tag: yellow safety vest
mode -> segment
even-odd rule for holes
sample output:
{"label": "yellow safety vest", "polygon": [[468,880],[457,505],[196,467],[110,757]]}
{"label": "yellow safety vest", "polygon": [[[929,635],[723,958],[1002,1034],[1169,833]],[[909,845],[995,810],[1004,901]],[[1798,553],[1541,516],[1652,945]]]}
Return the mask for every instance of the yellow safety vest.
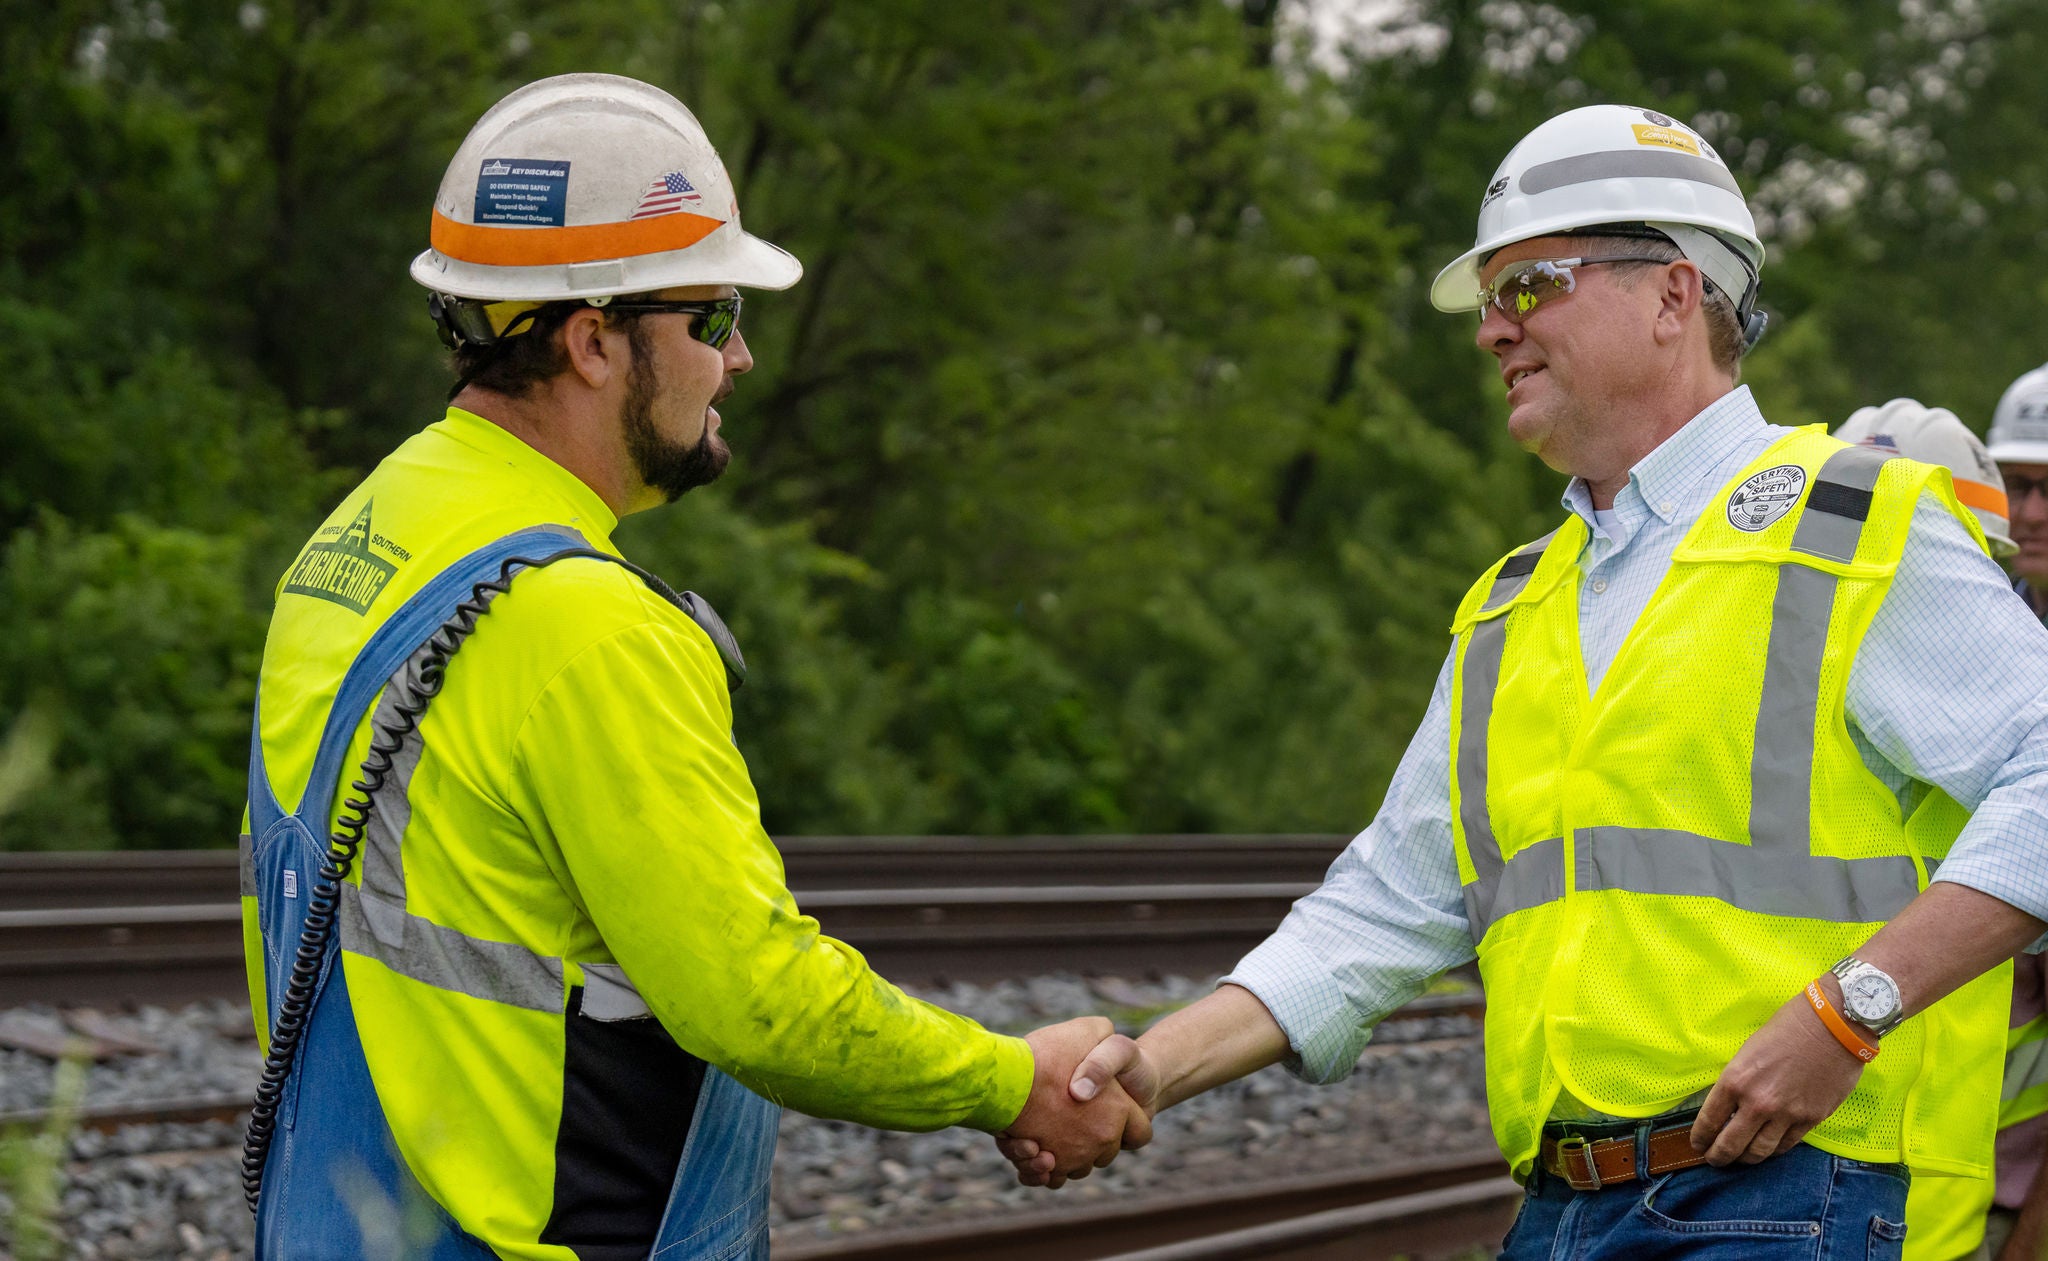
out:
{"label": "yellow safety vest", "polygon": [[[1995,1191],[1993,1180],[1915,1179],[1909,1192],[1906,1215],[1908,1230],[1903,1253],[1904,1261],[1963,1261],[1982,1242]],[[2002,1094],[1997,1123],[2000,1130],[2048,1111],[2048,1015],[2007,1030]]]}
{"label": "yellow safety vest", "polygon": [[[1867,769],[1848,731],[1844,703],[1851,663],[1896,569],[1919,494],[1932,492],[1975,534],[1975,520],[1955,502],[1946,471],[1842,444],[1815,427],[1786,435],[1732,480],[1675,552],[1670,570],[1620,647],[1597,693],[1589,693],[1579,641],[1577,599],[1586,526],[1577,518],[1493,566],[1457,610],[1450,730],[1452,828],[1466,904],[1489,1001],[1485,1047],[1492,1126],[1510,1164],[1526,1171],[1560,1091],[1614,1116],[1649,1116],[1711,1085],[1747,1038],[1812,978],[1856,949],[1918,894],[1962,824],[1960,810],[1908,822],[1893,791]],[[1980,1178],[1989,1171],[2009,968],[1978,979],[1897,1029],[1844,1104],[1806,1140],[1840,1155]]]}

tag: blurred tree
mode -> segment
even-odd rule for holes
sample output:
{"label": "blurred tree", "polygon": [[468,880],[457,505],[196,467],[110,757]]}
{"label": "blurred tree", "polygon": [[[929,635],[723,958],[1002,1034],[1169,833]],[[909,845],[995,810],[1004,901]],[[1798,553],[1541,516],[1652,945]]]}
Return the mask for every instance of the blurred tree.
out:
{"label": "blurred tree", "polygon": [[798,288],[750,298],[747,333],[760,365],[725,410],[737,459],[726,483],[624,527],[628,551],[721,607],[756,665],[738,700],[740,737],[777,831],[860,832],[1355,828],[1368,818],[1438,671],[1451,607],[1483,565],[1554,521],[1560,480],[1506,442],[1491,362],[1425,296],[1437,268],[1469,243],[1478,194],[1511,144],[1541,117],[1593,100],[1643,101],[1697,124],[1738,169],[1772,250],[1764,294],[1777,323],[1745,371],[1774,420],[1808,424],[1902,392],[1952,405],[1978,425],[2009,378],[2047,355],[2029,317],[2043,295],[2048,103],[2032,71],[2048,15],[2020,0],[1734,0],[1729,4],[1433,0],[1363,7],[1318,0],[707,2],[490,0],[442,8],[387,1],[0,0],[0,565],[0,730],[55,730],[40,785],[18,798],[0,845],[206,844],[233,833],[254,664],[278,569],[345,484],[438,411],[447,371],[407,274],[445,161],[479,112],[517,83],[575,68],[634,74],[675,90],[701,115],[734,172],[749,225],[806,260]]}

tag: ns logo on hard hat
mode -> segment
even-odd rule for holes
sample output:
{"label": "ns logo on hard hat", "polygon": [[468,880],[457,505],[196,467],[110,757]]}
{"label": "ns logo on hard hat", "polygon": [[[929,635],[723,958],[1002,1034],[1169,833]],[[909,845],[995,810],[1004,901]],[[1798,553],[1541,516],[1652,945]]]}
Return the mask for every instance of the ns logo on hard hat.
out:
{"label": "ns logo on hard hat", "polygon": [[1502,176],[1494,181],[1487,189],[1482,200],[1482,210],[1506,191],[1509,181],[1508,177]]}
{"label": "ns logo on hard hat", "polygon": [[1746,532],[1761,531],[1785,516],[1800,498],[1807,480],[1804,468],[1788,464],[1764,470],[1747,478],[1729,497],[1727,511],[1730,524]]}

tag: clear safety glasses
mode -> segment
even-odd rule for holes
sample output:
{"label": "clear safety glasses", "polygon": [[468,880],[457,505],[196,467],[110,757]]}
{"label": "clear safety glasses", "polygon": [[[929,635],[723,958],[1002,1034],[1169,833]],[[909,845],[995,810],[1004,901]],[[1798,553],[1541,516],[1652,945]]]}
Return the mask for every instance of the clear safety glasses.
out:
{"label": "clear safety glasses", "polygon": [[1480,290],[1481,310],[1490,305],[1512,323],[1522,324],[1541,304],[1575,290],[1574,269],[1594,265],[1633,262],[1668,262],[1673,260],[1647,255],[1616,255],[1610,256],[1531,260],[1510,265]]}
{"label": "clear safety glasses", "polygon": [[723,349],[736,332],[743,299],[736,295],[728,298],[695,301],[637,300],[614,301],[606,305],[606,310],[638,314],[680,313],[698,316],[690,331],[692,338],[714,349]]}

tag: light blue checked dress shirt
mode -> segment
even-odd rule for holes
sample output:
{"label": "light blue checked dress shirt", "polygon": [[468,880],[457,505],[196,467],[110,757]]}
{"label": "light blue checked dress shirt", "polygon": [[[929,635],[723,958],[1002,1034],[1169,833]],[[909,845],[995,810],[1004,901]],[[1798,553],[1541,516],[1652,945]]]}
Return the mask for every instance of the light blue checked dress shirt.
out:
{"label": "light blue checked dress shirt", "polygon": [[[1935,784],[1975,812],[1936,877],[1973,887],[2048,920],[2048,631],[1961,525],[1932,499],[1922,499],[1893,583],[1859,650],[1846,695],[1852,734],[1871,771],[1902,794],[1913,779]],[[1276,932],[1224,979],[1249,989],[1269,1008],[1293,1044],[1289,1068],[1310,1081],[1334,1081],[1350,1073],[1377,1020],[1417,995],[1436,974],[1474,958],[1453,848],[1450,819],[1448,706],[1451,659],[1447,656],[1426,713],[1390,784],[1382,809],[1332,866],[1322,887],[1297,902]],[[1588,685],[1596,689],[1617,650],[1666,572],[1678,543],[1730,479],[1789,429],[1768,425],[1744,386],[1718,399],[1643,460],[1597,523],[1588,489],[1574,478],[1562,502],[1593,529],[1581,561],[1580,634]]]}

